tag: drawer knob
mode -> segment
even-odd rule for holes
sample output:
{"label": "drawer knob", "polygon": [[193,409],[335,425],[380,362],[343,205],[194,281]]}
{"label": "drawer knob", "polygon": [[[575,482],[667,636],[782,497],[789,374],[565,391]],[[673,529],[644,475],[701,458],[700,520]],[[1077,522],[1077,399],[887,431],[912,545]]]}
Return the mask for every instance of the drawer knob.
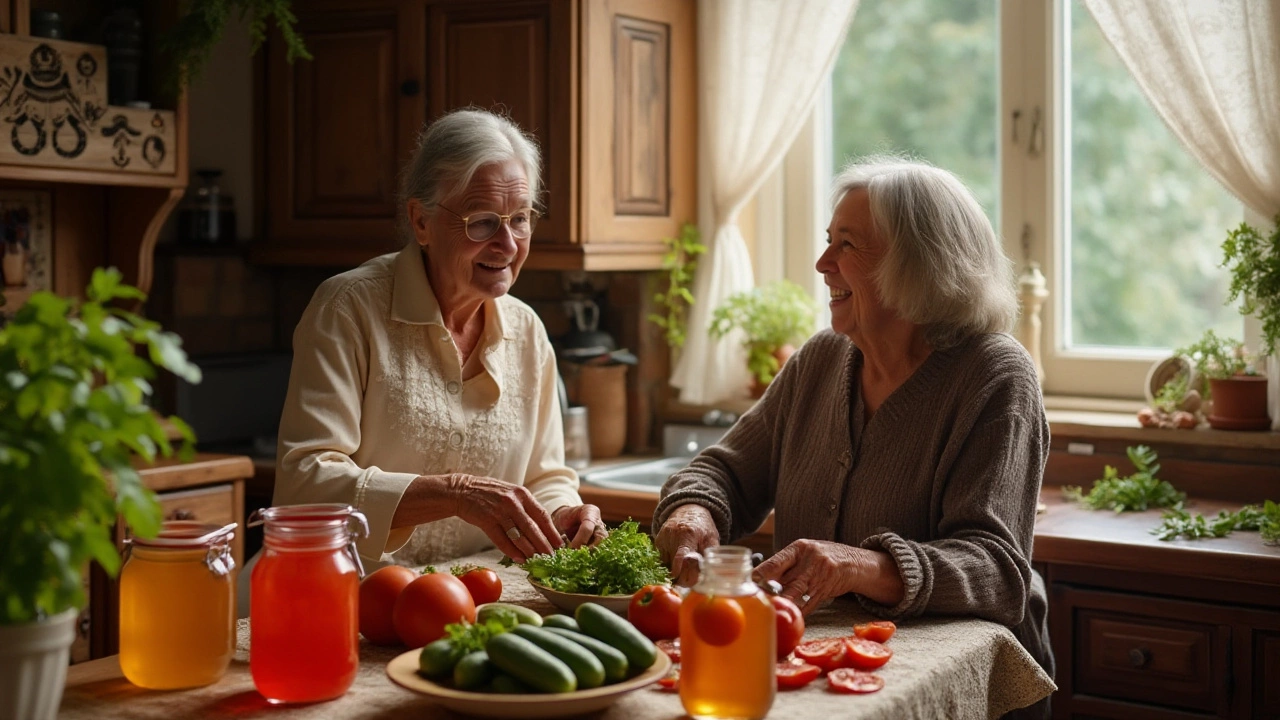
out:
{"label": "drawer knob", "polygon": [[1142,668],[1146,666],[1150,660],[1150,651],[1142,648],[1132,648],[1129,652],[1129,658],[1132,666],[1136,668]]}
{"label": "drawer knob", "polygon": [[78,636],[88,639],[91,626],[91,620],[87,615],[80,618],[77,627]]}
{"label": "drawer knob", "polygon": [[183,508],[179,508],[172,511],[166,519],[171,520],[191,520],[195,519],[195,514],[193,511]]}
{"label": "drawer knob", "polygon": [[409,79],[402,82],[400,86],[400,91],[403,96],[408,97],[414,97],[418,95],[420,91],[420,85],[418,81],[413,79]]}

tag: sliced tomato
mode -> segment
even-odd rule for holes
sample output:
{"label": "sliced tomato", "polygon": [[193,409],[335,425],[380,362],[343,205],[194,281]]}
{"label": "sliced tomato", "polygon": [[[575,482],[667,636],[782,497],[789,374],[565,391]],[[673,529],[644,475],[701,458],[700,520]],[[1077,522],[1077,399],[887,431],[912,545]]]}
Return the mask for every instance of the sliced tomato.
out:
{"label": "sliced tomato", "polygon": [[822,671],[818,666],[802,662],[785,661],[777,663],[776,670],[777,688],[782,689],[792,689],[804,687],[819,676]]}
{"label": "sliced tomato", "polygon": [[814,665],[824,670],[829,670],[841,667],[845,652],[844,638],[826,638],[802,643],[796,647],[794,653],[797,658]]}
{"label": "sliced tomato", "polygon": [[856,624],[853,629],[856,637],[883,643],[887,642],[893,635],[896,631],[896,625],[891,621],[874,621],[861,624]]}
{"label": "sliced tomato", "polygon": [[844,655],[842,667],[864,670],[872,670],[883,666],[893,656],[893,651],[879,642],[854,637],[843,639]]}
{"label": "sliced tomato", "polygon": [[674,666],[669,673],[657,681],[656,688],[665,691],[677,691],[679,686],[680,670],[679,666]]}
{"label": "sliced tomato", "polygon": [[850,668],[841,668],[831,671],[828,675],[828,683],[829,689],[836,692],[861,694],[875,692],[883,688],[884,680],[878,675]]}
{"label": "sliced tomato", "polygon": [[654,644],[671,659],[672,663],[679,664],[681,661],[681,647],[679,637],[672,640],[659,640]]}

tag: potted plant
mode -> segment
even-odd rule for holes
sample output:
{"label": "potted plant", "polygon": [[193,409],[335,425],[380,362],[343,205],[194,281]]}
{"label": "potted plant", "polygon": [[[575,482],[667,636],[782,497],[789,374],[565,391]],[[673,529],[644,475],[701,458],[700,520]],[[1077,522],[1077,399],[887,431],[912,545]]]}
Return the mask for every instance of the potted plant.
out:
{"label": "potted plant", "polygon": [[1255,315],[1262,323],[1263,339],[1262,355],[1269,355],[1274,352],[1280,339],[1280,213],[1274,218],[1275,226],[1270,235],[1264,238],[1257,229],[1245,223],[1230,231],[1223,244],[1224,258],[1222,265],[1229,270],[1231,276],[1228,303],[1241,299],[1241,313]]}
{"label": "potted plant", "polygon": [[[140,316],[112,304],[116,301],[141,301],[146,297],[138,289],[122,284],[116,269],[94,271],[83,304],[45,292],[34,293],[0,332],[0,487],[4,488],[0,508],[0,644],[0,717],[53,718],[60,702],[78,608],[85,604],[81,573],[91,559],[113,576],[121,564],[111,531],[120,515],[140,537],[155,536],[161,521],[160,508],[131,463],[136,457],[148,462],[174,453],[160,420],[147,405],[156,365],[170,370],[191,382],[199,382],[200,371],[188,361],[179,338]],[[183,434],[182,454],[189,454],[194,437],[189,427],[176,417],[169,420]]]}
{"label": "potted plant", "polygon": [[697,257],[706,251],[706,246],[701,243],[698,227],[691,223],[684,223],[677,237],[664,239],[667,249],[662,258],[662,269],[665,274],[666,286],[662,292],[655,293],[653,300],[663,309],[664,313],[651,313],[647,318],[663,330],[668,346],[674,350],[682,348],[686,339],[686,315],[688,307],[694,303],[694,297],[690,289],[697,268]]}
{"label": "potted plant", "polygon": [[722,338],[735,329],[742,331],[742,342],[748,353],[748,367],[753,377],[752,396],[759,397],[782,365],[794,350],[794,343],[803,342],[812,332],[815,319],[815,301],[799,286],[784,279],[752,290],[732,295],[713,311],[710,333],[714,338]]}
{"label": "potted plant", "polygon": [[1243,344],[1237,340],[1220,337],[1208,329],[1200,340],[1175,352],[1191,360],[1199,377],[1207,380],[1208,388],[1202,395],[1213,404],[1207,420],[1212,428],[1235,430],[1265,430],[1271,428],[1267,408],[1267,379],[1257,372]]}

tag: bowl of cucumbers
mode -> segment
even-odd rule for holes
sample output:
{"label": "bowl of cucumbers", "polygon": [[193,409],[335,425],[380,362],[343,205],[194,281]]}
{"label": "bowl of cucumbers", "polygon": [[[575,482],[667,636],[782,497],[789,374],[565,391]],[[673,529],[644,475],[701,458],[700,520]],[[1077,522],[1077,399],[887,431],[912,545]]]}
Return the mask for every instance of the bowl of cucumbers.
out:
{"label": "bowl of cucumbers", "polygon": [[385,669],[390,679],[405,688],[425,695],[449,710],[474,716],[509,718],[556,718],[602,710],[629,693],[658,681],[670,671],[672,661],[630,623],[596,603],[583,603],[572,616],[555,615],[539,623],[522,613],[518,623],[505,628],[489,623],[461,627],[421,649],[406,652],[392,660]]}

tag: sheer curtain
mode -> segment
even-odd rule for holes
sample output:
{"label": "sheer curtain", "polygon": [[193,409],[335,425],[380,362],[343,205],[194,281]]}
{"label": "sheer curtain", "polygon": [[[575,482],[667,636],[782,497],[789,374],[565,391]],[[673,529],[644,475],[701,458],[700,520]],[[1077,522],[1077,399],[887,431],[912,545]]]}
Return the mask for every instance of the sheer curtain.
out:
{"label": "sheer curtain", "polygon": [[698,4],[699,108],[699,225],[708,250],[700,260],[693,290],[696,300],[689,312],[686,344],[670,380],[685,403],[708,404],[745,394],[749,380],[744,350],[735,336],[716,341],[707,335],[713,310],[729,295],[752,288],[754,281],[750,257],[736,222],[739,212],[784,155],[808,115],[835,61],[858,0],[700,0]]}
{"label": "sheer curtain", "polygon": [[[1085,4],[1158,113],[1186,147],[1250,212],[1250,220],[1268,227],[1280,208],[1280,2],[1249,0],[1085,0]],[[1280,429],[1280,365],[1273,347],[1268,362],[1269,407],[1274,429]]]}

